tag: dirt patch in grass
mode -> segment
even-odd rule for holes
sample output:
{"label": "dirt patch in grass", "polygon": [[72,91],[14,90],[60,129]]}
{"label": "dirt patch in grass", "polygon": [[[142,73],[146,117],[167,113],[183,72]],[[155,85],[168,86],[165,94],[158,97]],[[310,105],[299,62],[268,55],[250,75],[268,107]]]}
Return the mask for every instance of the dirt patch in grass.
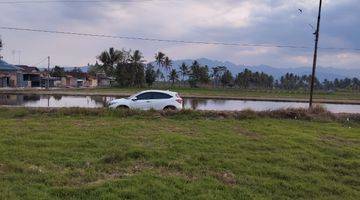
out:
{"label": "dirt patch in grass", "polygon": [[350,140],[352,139],[345,139],[337,136],[331,135],[321,135],[320,137],[320,141],[327,143],[336,144],[338,146],[349,145],[353,146],[358,145],[360,145],[360,141]]}
{"label": "dirt patch in grass", "polygon": [[237,184],[237,181],[235,175],[231,172],[218,172],[214,174],[214,177],[218,180],[225,184],[226,185],[233,186]]}
{"label": "dirt patch in grass", "polygon": [[235,127],[234,131],[237,133],[250,139],[257,140],[261,139],[263,137],[257,133],[247,130],[241,127]]}
{"label": "dirt patch in grass", "polygon": [[120,179],[126,177],[125,174],[124,174],[120,172],[114,172],[112,173],[104,174],[102,177],[96,180],[85,184],[85,185],[90,186],[99,186],[104,184],[108,182],[114,181],[118,179]]}

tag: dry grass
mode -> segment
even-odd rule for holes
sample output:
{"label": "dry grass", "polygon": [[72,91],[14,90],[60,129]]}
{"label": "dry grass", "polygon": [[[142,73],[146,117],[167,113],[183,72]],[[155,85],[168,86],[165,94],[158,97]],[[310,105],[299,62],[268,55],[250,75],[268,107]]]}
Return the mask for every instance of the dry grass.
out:
{"label": "dry grass", "polygon": [[[161,118],[192,119],[239,119],[268,118],[283,119],[306,120],[329,121],[337,121],[345,123],[356,123],[360,122],[360,114],[336,114],[328,111],[323,107],[317,106],[312,109],[305,109],[301,108],[297,109],[293,108],[283,109],[271,111],[261,111],[257,112],[252,110],[234,111],[196,111],[192,110],[172,111],[156,111],[152,110],[148,111],[132,110],[111,110],[103,108],[92,109],[84,108],[0,108],[0,113],[6,113],[7,117],[14,118],[20,118],[37,115],[58,116],[107,116],[124,118],[129,117],[148,118],[152,119]],[[79,126],[86,126],[86,124],[76,124]]]}

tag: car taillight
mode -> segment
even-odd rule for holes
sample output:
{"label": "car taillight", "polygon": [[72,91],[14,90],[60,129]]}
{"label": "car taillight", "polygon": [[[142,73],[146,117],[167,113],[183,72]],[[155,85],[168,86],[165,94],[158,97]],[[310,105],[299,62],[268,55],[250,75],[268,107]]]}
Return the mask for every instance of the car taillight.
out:
{"label": "car taillight", "polygon": [[175,100],[180,104],[184,103],[182,102],[184,101],[180,98]]}
{"label": "car taillight", "polygon": [[183,102],[183,99],[181,98],[179,94],[175,93],[177,94],[175,95],[177,99],[175,100],[180,104],[184,103]]}

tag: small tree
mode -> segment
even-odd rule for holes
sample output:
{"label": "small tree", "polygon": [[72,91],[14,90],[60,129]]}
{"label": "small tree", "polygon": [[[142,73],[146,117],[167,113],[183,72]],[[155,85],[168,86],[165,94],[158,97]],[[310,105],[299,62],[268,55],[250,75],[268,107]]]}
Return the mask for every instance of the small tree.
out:
{"label": "small tree", "polygon": [[56,66],[51,70],[50,75],[53,77],[64,77],[66,75],[65,70],[64,68],[57,66]]}
{"label": "small tree", "polygon": [[178,74],[176,70],[174,69],[172,69],[169,75],[169,79],[172,83],[172,87],[177,79],[178,81],[179,76],[178,78]]}
{"label": "small tree", "polygon": [[76,67],[74,69],[70,71],[71,75],[77,78],[81,78],[81,77],[83,73],[81,69]]}
{"label": "small tree", "polygon": [[96,65],[88,65],[88,74],[94,76],[95,76],[100,73],[104,73],[104,72],[101,67],[98,63],[97,60],[95,64]]}
{"label": "small tree", "polygon": [[228,70],[224,71],[226,72],[221,76],[221,82],[224,87],[228,86],[233,82],[233,78],[232,73]]}
{"label": "small tree", "polygon": [[153,84],[156,80],[157,75],[154,69],[154,66],[152,64],[148,64],[146,68],[145,75],[145,79],[146,83],[149,87],[153,85]]}
{"label": "small tree", "polygon": [[189,80],[188,80],[191,87],[197,87],[198,82],[199,83],[206,84],[210,81],[209,74],[209,70],[208,66],[202,66],[196,61],[194,61],[191,67],[191,69],[189,75]]}

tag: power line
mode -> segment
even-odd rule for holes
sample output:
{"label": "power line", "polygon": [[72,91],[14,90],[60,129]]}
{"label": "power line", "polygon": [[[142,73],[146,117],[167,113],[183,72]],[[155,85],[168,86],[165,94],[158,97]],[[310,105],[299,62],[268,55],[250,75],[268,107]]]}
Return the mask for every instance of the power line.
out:
{"label": "power line", "polygon": [[[23,28],[13,27],[5,27],[1,26],[0,29],[9,30],[20,31],[35,32],[55,34],[72,35],[78,36],[93,37],[107,38],[118,39],[135,40],[155,42],[178,43],[188,44],[209,45],[233,46],[250,47],[258,47],[275,48],[279,48],[302,49],[312,49],[312,47],[306,46],[287,45],[277,44],[261,44],[239,43],[218,42],[196,41],[177,40],[167,39],[152,38],[142,37],[119,36],[113,35],[97,34],[87,33],[83,33],[63,31],[46,30],[40,29]],[[356,51],[360,51],[360,48],[347,48],[327,47],[320,48],[318,49],[331,50],[338,50],[342,51],[347,50]]]}
{"label": "power line", "polygon": [[45,58],[38,62],[38,63],[31,65],[29,66],[36,66],[42,63],[49,58],[47,57],[45,57]]}
{"label": "power line", "polygon": [[[40,4],[59,3],[131,3],[142,2],[146,2],[155,1],[153,0],[34,0],[30,1],[0,1],[0,4]],[[156,0],[159,1],[171,1],[169,0]],[[172,0],[175,1],[177,0]]]}
{"label": "power line", "polygon": [[[61,31],[48,30],[38,29],[25,28],[11,27],[0,27],[0,29],[9,30],[20,31],[35,32],[55,34],[72,35],[78,36],[93,37],[107,38],[118,39],[135,40],[155,42],[178,43],[188,44],[211,45],[231,46],[254,47],[279,48],[303,49],[311,49],[311,47],[307,46],[286,45],[274,44],[261,44],[239,43],[216,42],[198,41],[175,40],[167,39],[160,39],[156,38],[138,37],[122,36],[110,35],[100,34],[84,33]],[[331,50],[345,50],[360,51],[360,48],[343,48],[329,47],[325,47],[320,49]]]}

